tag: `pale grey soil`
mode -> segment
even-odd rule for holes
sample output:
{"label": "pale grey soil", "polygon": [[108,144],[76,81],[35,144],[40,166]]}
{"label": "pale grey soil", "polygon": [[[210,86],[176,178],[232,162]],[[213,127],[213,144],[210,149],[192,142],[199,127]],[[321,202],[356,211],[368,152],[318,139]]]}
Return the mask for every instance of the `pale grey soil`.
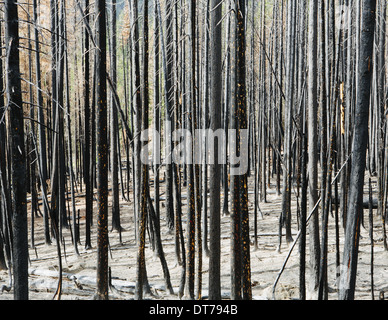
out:
{"label": "pale grey soil", "polygon": [[[281,252],[277,252],[278,238],[278,221],[281,208],[281,196],[277,196],[274,188],[268,190],[267,203],[259,203],[263,216],[258,218],[258,250],[253,247],[253,192],[249,194],[250,201],[251,259],[252,282],[254,299],[272,299],[272,287],[288,253],[289,248],[283,236]],[[114,287],[110,292],[110,299],[133,299],[136,276],[136,259],[137,249],[135,241],[132,204],[121,200],[121,219],[124,230],[122,234],[122,243],[120,243],[118,232],[109,232],[110,246],[109,264],[111,268],[112,282]],[[95,215],[92,237],[93,249],[84,251],[84,220],[81,221],[81,242],[79,246],[80,256],[75,255],[71,240],[70,230],[63,230],[66,256],[62,245],[63,278],[61,299],[92,299],[95,292],[96,264],[96,217]],[[29,248],[30,259],[29,272],[30,299],[52,299],[58,283],[58,261],[55,241],[49,246],[44,243],[42,228],[43,224],[42,218],[35,218],[35,249]],[[164,219],[165,213],[164,206],[161,206],[163,246],[167,261],[175,294],[171,296],[166,290],[160,261],[154,254],[147,241],[146,256],[146,263],[149,282],[153,294],[146,298],[157,299],[178,299],[177,295],[181,270],[175,259],[175,248],[174,235],[168,232]],[[381,221],[375,213],[374,246],[374,281],[375,295],[378,299],[379,291],[388,291],[388,253],[383,249]],[[371,299],[370,262],[370,244],[366,217],[365,228],[362,228],[360,243],[356,299]],[[298,246],[296,246],[276,287],[276,299],[297,299],[299,295],[299,261]],[[228,299],[230,290],[230,216],[222,216],[222,296]],[[329,299],[337,299],[335,256],[334,218],[330,217],[328,265]],[[203,256],[203,296],[207,297],[208,279],[208,257]],[[295,238],[297,232],[296,199],[293,195],[293,206],[292,231]],[[9,284],[9,277],[7,271],[0,271],[0,286]],[[13,299],[13,290],[0,293],[0,299]],[[77,206],[83,215],[84,205],[84,198],[77,197]],[[340,230],[341,250],[343,245],[344,232],[342,226]],[[308,298],[315,298],[309,290]],[[307,270],[307,284],[309,276],[309,270]],[[185,228],[185,216],[182,222]],[[252,184],[249,190],[254,190]]]}

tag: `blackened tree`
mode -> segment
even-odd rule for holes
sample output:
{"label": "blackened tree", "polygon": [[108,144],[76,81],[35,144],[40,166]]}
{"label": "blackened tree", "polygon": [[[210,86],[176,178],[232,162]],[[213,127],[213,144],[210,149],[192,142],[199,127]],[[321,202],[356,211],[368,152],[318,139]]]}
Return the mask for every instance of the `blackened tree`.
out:
{"label": "blackened tree", "polygon": [[354,131],[352,150],[351,169],[348,200],[347,222],[346,227],[343,261],[341,271],[339,299],[344,300],[353,300],[355,293],[356,278],[361,219],[363,207],[363,196],[364,178],[366,163],[366,158],[369,130],[368,126],[369,118],[370,99],[372,71],[374,34],[375,30],[376,10],[376,0],[362,0],[360,5],[362,6],[361,14],[360,49],[357,75],[358,81],[357,95],[355,108]]}
{"label": "blackened tree", "polygon": [[98,159],[97,168],[97,176],[98,182],[97,186],[98,198],[98,227],[97,260],[97,286],[96,299],[108,299],[108,158],[107,117],[107,86],[106,63],[106,5],[105,0],[98,0],[96,3],[96,29],[97,44],[96,53],[97,89],[96,93],[97,105],[97,129],[98,127],[97,148]]}
{"label": "blackened tree", "polygon": [[12,247],[13,261],[14,287],[14,298],[17,300],[28,300],[28,250],[27,227],[27,210],[26,187],[26,158],[24,142],[23,104],[20,73],[19,38],[18,6],[16,0],[7,0],[5,3],[5,37],[7,56],[6,64],[8,105],[10,122],[9,129],[9,134],[11,146],[11,167],[12,189],[11,196],[13,212],[12,215],[12,223],[13,243]]}

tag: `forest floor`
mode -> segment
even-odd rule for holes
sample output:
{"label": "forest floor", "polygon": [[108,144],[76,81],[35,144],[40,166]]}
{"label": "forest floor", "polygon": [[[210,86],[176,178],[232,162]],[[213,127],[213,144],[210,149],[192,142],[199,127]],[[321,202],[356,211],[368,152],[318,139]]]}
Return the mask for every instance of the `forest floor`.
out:
{"label": "forest floor", "polygon": [[[281,195],[277,195],[274,186],[268,190],[266,203],[260,201],[261,217],[258,213],[258,249],[253,248],[254,237],[253,214],[254,193],[249,191],[250,226],[251,232],[251,264],[253,299],[272,299],[272,287],[290,249],[283,236],[281,249],[278,253],[278,223],[281,210]],[[84,197],[76,197],[76,204],[81,213],[81,243],[78,247],[80,255],[76,255],[71,240],[70,229],[64,229],[65,251],[62,244],[63,283],[61,299],[93,299],[96,288],[96,241],[97,209],[95,204],[94,211],[94,224],[92,228],[92,249],[84,250]],[[113,287],[109,292],[109,299],[133,299],[136,277],[136,265],[137,247],[135,241],[133,217],[133,204],[121,200],[121,222],[124,229],[121,234],[122,242],[120,242],[119,232],[109,231],[110,250],[109,257]],[[43,232],[43,218],[35,218],[35,248],[29,248],[29,297],[33,300],[52,299],[58,283],[58,259],[55,241],[50,245],[45,244]],[[165,219],[164,200],[161,204],[161,230],[164,250],[175,294],[171,296],[166,288],[160,261],[154,254],[148,242],[146,249],[146,261],[147,273],[152,295],[147,295],[146,299],[178,299],[178,292],[181,270],[175,259],[175,249],[174,234],[168,232]],[[382,239],[382,224],[375,211],[374,216],[374,282],[375,296],[378,300],[380,291],[388,292],[388,252],[384,250]],[[370,242],[368,232],[368,222],[366,210],[365,225],[361,230],[356,297],[361,300],[371,299]],[[276,300],[299,299],[299,260],[298,245],[296,245],[276,287]],[[221,273],[222,297],[228,300],[230,292],[230,216],[222,216]],[[328,275],[329,299],[337,299],[335,254],[335,230],[334,217],[329,217],[328,262]],[[203,287],[202,294],[205,299],[208,291],[208,258],[203,254],[203,270],[202,277]],[[294,238],[297,233],[296,198],[293,194],[292,201],[292,233]],[[8,271],[4,270],[0,272],[0,287],[9,283]],[[0,292],[0,299],[13,299],[13,290]],[[306,276],[308,287],[310,273],[308,268],[309,252],[307,243],[307,267]],[[340,226],[340,249],[343,249],[344,231]],[[183,198],[183,211],[186,211],[186,202]],[[182,220],[184,229],[186,220],[185,213]],[[254,190],[251,178],[249,190]],[[308,289],[308,298],[312,298]],[[31,222],[29,217],[29,227]]]}

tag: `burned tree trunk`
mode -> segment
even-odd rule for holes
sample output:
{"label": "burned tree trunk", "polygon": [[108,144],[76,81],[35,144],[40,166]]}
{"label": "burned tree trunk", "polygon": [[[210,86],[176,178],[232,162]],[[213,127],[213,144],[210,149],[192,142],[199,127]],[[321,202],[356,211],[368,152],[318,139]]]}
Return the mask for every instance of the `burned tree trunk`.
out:
{"label": "burned tree trunk", "polygon": [[242,289],[242,298],[245,300],[252,300],[250,253],[249,223],[248,200],[248,145],[244,143],[244,138],[241,131],[248,131],[248,112],[247,103],[246,80],[246,63],[245,59],[246,41],[246,34],[245,30],[246,22],[246,9],[245,0],[238,1],[237,22],[237,54],[236,58],[237,70],[237,90],[238,116],[239,120],[238,129],[238,142],[240,145],[239,151],[240,163],[239,173],[241,174],[240,179],[240,190],[239,190],[241,217],[241,245]]}
{"label": "burned tree trunk", "polygon": [[[139,300],[143,299],[143,285],[145,281],[146,268],[145,263],[145,240],[147,211],[147,197],[149,193],[148,185],[149,181],[148,176],[148,153],[146,146],[148,142],[148,136],[146,137],[141,137],[142,155],[138,155],[143,157],[141,165],[141,192],[139,218],[139,238],[137,258],[137,278],[135,294],[135,299]],[[143,55],[143,103],[138,104],[137,107],[138,111],[142,110],[141,114],[142,116],[141,127],[143,132],[147,132],[148,126],[149,90],[148,70],[149,60],[149,50],[148,27],[148,0],[144,0],[143,5],[144,6],[143,11]],[[135,10],[137,9],[135,5]]]}
{"label": "burned tree trunk", "polygon": [[174,123],[173,114],[174,81],[173,62],[173,51],[173,12],[172,8],[173,2],[172,0],[166,0],[166,52],[167,57],[166,66],[166,70],[167,72],[165,86],[166,84],[165,106],[166,104],[166,119],[167,123],[166,128],[166,135],[165,139],[167,148],[166,149],[166,155],[167,159],[166,168],[166,216],[169,229],[173,232],[174,226],[174,212],[173,181],[173,165],[171,160],[172,140],[172,132]]}
{"label": "burned tree trunk", "polygon": [[376,0],[363,0],[360,5],[362,5],[360,41],[360,51],[357,74],[358,82],[355,110],[355,118],[352,151],[350,183],[349,184],[348,207],[344,251],[339,290],[339,300],[354,300],[355,290],[358,254],[358,249],[360,234],[360,224],[363,207],[363,194],[364,178],[366,163],[366,154],[368,141],[369,127],[368,129],[372,70],[372,64],[374,36],[376,13]]}
{"label": "burned tree trunk", "polygon": [[98,47],[95,56],[97,67],[96,79],[97,83],[96,93],[97,107],[97,126],[98,130],[97,143],[98,162],[97,164],[98,220],[97,261],[97,287],[96,298],[102,300],[108,299],[108,158],[107,117],[107,94],[106,61],[106,15],[105,0],[97,0],[96,7],[97,20],[96,24],[97,28],[96,33],[97,39],[96,43]]}
{"label": "burned tree trunk", "polygon": [[[119,179],[118,175],[119,165],[121,165],[118,160],[119,133],[117,108],[115,99],[112,92],[110,116],[111,114],[110,123],[110,131],[111,169],[112,193],[112,229],[116,230],[120,232],[121,227],[120,218],[119,193],[119,185],[118,183]],[[112,1],[112,15],[111,19],[112,23],[112,31],[111,40],[112,44],[111,61],[111,75],[112,83],[115,91],[117,87],[117,55],[116,57],[117,37],[116,22],[117,18],[116,1]]]}
{"label": "burned tree trunk", "polygon": [[20,74],[19,45],[19,33],[18,10],[16,0],[7,0],[5,3],[5,30],[6,56],[7,94],[10,124],[9,129],[9,134],[11,145],[11,167],[12,189],[11,196],[13,212],[12,217],[12,221],[13,243],[12,247],[13,263],[14,285],[14,296],[15,300],[28,300],[28,250],[27,227],[27,211],[26,188],[26,157],[24,143],[23,106]]}
{"label": "burned tree trunk", "polygon": [[[230,178],[231,206],[231,300],[241,300],[241,223],[239,191],[240,185],[240,176],[231,173]],[[231,40],[231,61],[235,63],[231,63],[231,101],[230,124],[230,128],[236,131],[238,127],[237,88],[237,67],[235,62],[237,49],[237,3],[231,6],[236,11],[231,13],[231,32],[230,36]],[[239,150],[236,134],[234,134],[230,142],[230,146],[234,146],[230,150],[230,157],[237,157]],[[236,165],[231,163],[230,170],[234,169]]]}
{"label": "burned tree trunk", "polygon": [[[194,300],[195,261],[195,253],[196,225],[195,221],[196,215],[195,172],[194,157],[195,157],[193,145],[189,151],[190,162],[188,165],[188,203],[187,226],[187,247],[186,252],[187,256],[186,261],[187,265],[185,287],[185,296]],[[195,125],[196,95],[195,96],[196,84],[196,77],[195,73],[196,67],[196,41],[195,37],[196,23],[196,0],[190,0],[189,21],[189,34],[191,46],[189,52],[190,60],[190,69],[189,73],[190,79],[188,83],[190,95],[190,103],[188,115],[188,127],[193,137]]]}
{"label": "burned tree trunk", "polygon": [[[84,180],[86,192],[85,201],[85,248],[87,249],[91,248],[91,236],[90,232],[92,216],[93,206],[93,175],[91,161],[91,131],[90,124],[91,126],[90,97],[90,70],[89,63],[90,65],[89,54],[89,35],[85,26],[84,31],[84,53],[83,57],[84,65],[84,85],[83,89],[84,99],[84,141],[85,145],[84,150]],[[85,0],[85,5],[84,18],[88,24],[90,20],[89,15],[89,0]]]}
{"label": "burned tree trunk", "polygon": [[[40,50],[39,39],[39,33],[37,25],[38,23],[38,15],[37,0],[33,0],[33,11],[35,27],[34,29],[35,41],[35,53],[36,83],[37,87],[36,92],[36,99],[38,107],[38,112],[39,130],[38,128],[39,136],[39,165],[41,170],[42,176],[42,185],[41,183],[42,194],[46,193],[47,187],[47,159],[46,142],[45,119],[43,109],[42,83],[41,78]],[[43,204],[44,229],[45,231],[45,242],[50,244],[49,221],[49,209],[45,201]]]}
{"label": "burned tree trunk", "polygon": [[[308,121],[308,203],[310,212],[314,207],[318,200],[318,178],[317,163],[318,163],[317,130],[317,56],[318,22],[317,24],[318,5],[318,1],[310,1],[308,27],[309,27],[308,36],[307,61],[308,68],[307,85],[307,99]],[[312,216],[312,220],[309,225],[309,233],[311,238],[310,243],[310,250],[311,286],[313,291],[316,290],[318,285],[320,253],[319,238],[319,229],[318,210],[316,210]]]}
{"label": "burned tree trunk", "polygon": [[[220,272],[221,272],[220,257],[221,252],[220,239],[221,224],[220,217],[220,196],[221,168],[218,157],[218,150],[222,148],[221,141],[216,142],[212,151],[214,152],[214,163],[209,165],[210,191],[209,196],[211,200],[209,210],[210,219],[209,258],[209,299],[221,299]],[[212,89],[210,93],[211,99],[211,107],[210,111],[211,125],[211,129],[215,131],[221,128],[222,94],[222,27],[220,23],[222,16],[222,6],[220,0],[213,0],[211,3],[211,50],[210,54],[211,64],[211,81]]]}

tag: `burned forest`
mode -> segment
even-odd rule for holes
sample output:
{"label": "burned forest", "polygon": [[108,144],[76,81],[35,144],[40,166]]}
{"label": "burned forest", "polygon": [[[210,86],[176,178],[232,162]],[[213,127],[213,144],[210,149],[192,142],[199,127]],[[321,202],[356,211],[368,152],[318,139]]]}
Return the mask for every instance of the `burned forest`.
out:
{"label": "burned forest", "polygon": [[0,300],[339,300],[383,300],[388,291],[388,247],[387,243],[388,189],[387,26],[387,1],[381,0],[152,0],[0,0]]}

